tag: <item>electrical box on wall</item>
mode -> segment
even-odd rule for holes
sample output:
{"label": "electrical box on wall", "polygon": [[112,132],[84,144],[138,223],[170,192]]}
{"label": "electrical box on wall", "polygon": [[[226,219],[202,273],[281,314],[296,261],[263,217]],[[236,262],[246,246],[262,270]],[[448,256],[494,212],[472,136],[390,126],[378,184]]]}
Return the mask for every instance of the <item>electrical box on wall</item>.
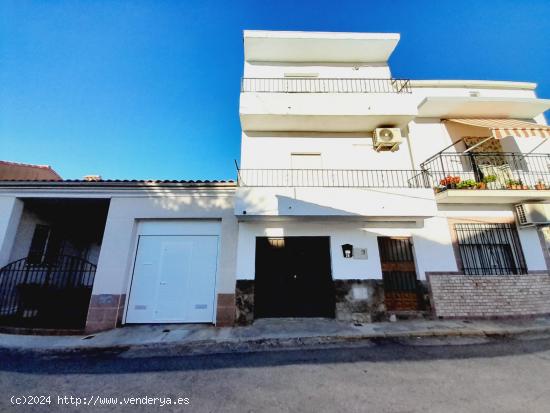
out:
{"label": "electrical box on wall", "polygon": [[368,259],[368,257],[367,248],[353,248],[353,259]]}

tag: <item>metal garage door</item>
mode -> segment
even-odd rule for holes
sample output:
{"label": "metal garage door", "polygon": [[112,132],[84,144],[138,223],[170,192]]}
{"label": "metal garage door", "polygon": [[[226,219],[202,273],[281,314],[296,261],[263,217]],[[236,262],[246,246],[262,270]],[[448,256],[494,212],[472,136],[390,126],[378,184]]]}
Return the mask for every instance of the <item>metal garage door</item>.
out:
{"label": "metal garage door", "polygon": [[214,322],[215,286],[219,236],[214,234],[217,228],[209,223],[174,223],[174,227],[166,227],[165,223],[149,223],[141,228],[136,255],[126,319],[126,323],[168,323],[191,322]]}

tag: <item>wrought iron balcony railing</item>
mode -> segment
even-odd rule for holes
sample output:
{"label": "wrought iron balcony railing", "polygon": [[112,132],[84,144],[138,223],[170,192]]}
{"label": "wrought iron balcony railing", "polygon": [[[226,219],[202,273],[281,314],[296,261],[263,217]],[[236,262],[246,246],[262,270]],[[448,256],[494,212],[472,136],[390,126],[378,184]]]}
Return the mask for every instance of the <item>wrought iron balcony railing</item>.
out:
{"label": "wrought iron balcony railing", "polygon": [[352,187],[375,188],[432,188],[432,183],[426,180],[421,171],[415,170],[362,170],[340,169],[238,169],[238,180],[239,186],[254,187],[324,187],[345,188]]}
{"label": "wrought iron balcony railing", "polygon": [[447,153],[443,152],[435,155],[422,163],[421,167],[428,179],[443,188],[458,189],[550,189],[550,154],[527,154],[502,152],[490,153]]}
{"label": "wrought iron balcony railing", "polygon": [[412,93],[412,91],[409,79],[398,79],[388,78],[384,79],[362,78],[243,78],[241,84],[241,92],[289,93],[395,93],[399,94],[408,93]]}

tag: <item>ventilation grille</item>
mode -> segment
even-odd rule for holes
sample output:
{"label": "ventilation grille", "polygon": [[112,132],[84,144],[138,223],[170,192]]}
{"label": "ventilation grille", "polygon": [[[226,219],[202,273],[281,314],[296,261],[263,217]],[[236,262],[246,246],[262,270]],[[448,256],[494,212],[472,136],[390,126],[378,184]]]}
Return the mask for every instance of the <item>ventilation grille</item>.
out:
{"label": "ventilation grille", "polygon": [[515,206],[518,223],[521,225],[527,225],[528,223],[525,211],[524,205],[523,204],[519,204]]}

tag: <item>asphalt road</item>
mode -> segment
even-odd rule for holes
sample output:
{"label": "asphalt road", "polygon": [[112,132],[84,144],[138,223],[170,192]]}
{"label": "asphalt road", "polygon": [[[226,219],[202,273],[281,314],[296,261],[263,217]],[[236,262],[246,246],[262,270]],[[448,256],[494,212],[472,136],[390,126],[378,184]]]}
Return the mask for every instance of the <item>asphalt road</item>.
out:
{"label": "asphalt road", "polygon": [[[497,412],[550,412],[550,337],[528,337],[521,339],[455,339],[451,341],[432,339],[371,342],[348,347],[186,357],[164,352],[122,351],[118,353],[41,355],[26,353],[0,353],[0,411],[69,412],[73,411],[218,412]],[[46,403],[35,405],[11,405],[12,401],[22,403],[23,396],[51,396],[49,398],[26,399]],[[140,397],[133,402],[146,402],[145,396],[158,398],[155,405],[123,405],[132,397]],[[115,407],[97,405],[114,396]],[[167,397],[182,404],[161,406]],[[74,403],[95,402],[96,406],[69,404],[71,395]],[[68,396],[60,406],[58,396]]]}

